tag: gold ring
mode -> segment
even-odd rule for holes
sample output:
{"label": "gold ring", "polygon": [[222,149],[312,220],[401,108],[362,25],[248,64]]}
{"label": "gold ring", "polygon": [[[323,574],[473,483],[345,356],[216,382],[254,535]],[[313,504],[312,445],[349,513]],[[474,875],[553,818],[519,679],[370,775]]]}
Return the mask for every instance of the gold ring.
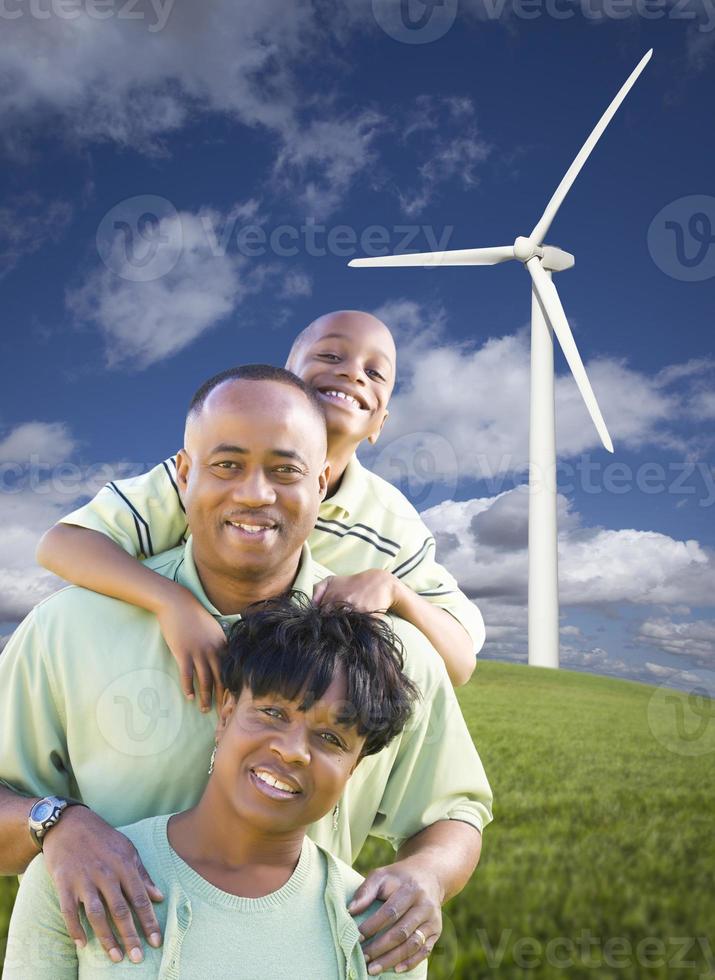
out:
{"label": "gold ring", "polygon": [[425,934],[419,929],[415,929],[414,933],[420,940],[420,946],[424,946],[427,940]]}

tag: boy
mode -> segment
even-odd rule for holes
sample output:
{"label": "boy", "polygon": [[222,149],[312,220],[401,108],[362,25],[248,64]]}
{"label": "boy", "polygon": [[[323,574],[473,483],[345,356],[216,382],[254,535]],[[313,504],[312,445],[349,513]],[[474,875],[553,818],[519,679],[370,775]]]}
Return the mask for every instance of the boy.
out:
{"label": "boy", "polygon": [[[441,656],[454,685],[466,683],[475,668],[475,655],[484,642],[484,624],[479,610],[459,590],[455,579],[435,561],[434,539],[413,507],[397,489],[362,467],[354,454],[364,439],[374,445],[388,416],[387,406],[395,383],[396,353],[394,341],[387,327],[375,317],[359,311],[338,311],[318,318],[296,337],[285,366],[317,391],[326,413],[330,470],[328,492],[309,542],[313,558],[335,573],[314,596],[315,601],[348,602],[363,611],[390,611],[420,628]],[[38,562],[67,580],[153,611],[158,616],[164,637],[180,667],[185,695],[193,698],[193,672],[197,675],[202,710],[209,711],[212,686],[223,696],[218,659],[226,640],[217,622],[183,588],[156,575],[155,583],[134,560],[171,549],[186,537],[186,521],[176,483],[176,464],[173,456],[143,476],[107,484],[90,503],[70,514],[44,536],[37,550]]]}

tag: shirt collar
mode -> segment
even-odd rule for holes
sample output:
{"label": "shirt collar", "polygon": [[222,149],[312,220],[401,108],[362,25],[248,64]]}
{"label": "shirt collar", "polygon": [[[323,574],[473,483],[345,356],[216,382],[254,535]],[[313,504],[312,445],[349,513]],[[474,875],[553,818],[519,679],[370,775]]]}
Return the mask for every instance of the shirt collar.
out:
{"label": "shirt collar", "polygon": [[321,511],[329,507],[333,507],[342,511],[346,517],[355,512],[364,496],[365,488],[364,469],[354,454],[346,466],[338,491],[324,501],[321,507]]}
{"label": "shirt collar", "polygon": [[[230,625],[241,619],[240,614],[223,614],[211,603],[206,594],[197,571],[193,555],[192,537],[190,535],[184,547],[184,552],[174,572],[174,580],[189,590],[212,615],[218,618],[226,625]],[[312,597],[314,585],[314,578],[313,571],[314,565],[309,548],[306,542],[302,548],[297,574],[292,586],[294,590],[304,592],[308,597]]]}

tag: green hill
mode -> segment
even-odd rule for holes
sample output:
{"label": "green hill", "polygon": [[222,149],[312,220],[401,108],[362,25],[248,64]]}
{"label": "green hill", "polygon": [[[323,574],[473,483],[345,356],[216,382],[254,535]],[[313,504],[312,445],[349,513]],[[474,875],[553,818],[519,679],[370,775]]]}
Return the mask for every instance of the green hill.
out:
{"label": "green hill", "polygon": [[[495,822],[486,830],[481,864],[467,888],[446,907],[444,935],[432,957],[430,980],[476,980],[483,977],[588,978],[692,978],[715,975],[715,832],[715,703],[702,697],[591,675],[482,661],[471,683],[459,691],[459,698],[495,793]],[[361,857],[361,870],[391,856],[372,840]],[[5,878],[0,896],[0,935],[5,934],[11,883]]]}

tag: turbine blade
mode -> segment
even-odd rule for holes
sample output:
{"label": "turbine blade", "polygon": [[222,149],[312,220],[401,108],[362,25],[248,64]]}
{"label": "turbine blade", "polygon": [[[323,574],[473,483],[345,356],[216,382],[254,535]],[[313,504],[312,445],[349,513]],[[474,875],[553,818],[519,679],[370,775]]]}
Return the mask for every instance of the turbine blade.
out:
{"label": "turbine blade", "polygon": [[555,286],[543,268],[539,259],[535,257],[526,263],[528,271],[531,275],[535,290],[545,316],[552,327],[562,349],[569,367],[604,446],[611,454],[614,450],[612,442],[579,353]]}
{"label": "turbine blade", "polygon": [[404,254],[354,259],[347,264],[351,267],[402,267],[421,266],[425,267],[448,266],[492,265],[507,261],[514,258],[514,245],[494,247]]}
{"label": "turbine blade", "polygon": [[565,197],[605,129],[650,59],[654,49],[650,49],[643,57],[621,88],[593,130],[561,181],[549,202],[543,214],[529,237],[537,244],[541,245]]}

